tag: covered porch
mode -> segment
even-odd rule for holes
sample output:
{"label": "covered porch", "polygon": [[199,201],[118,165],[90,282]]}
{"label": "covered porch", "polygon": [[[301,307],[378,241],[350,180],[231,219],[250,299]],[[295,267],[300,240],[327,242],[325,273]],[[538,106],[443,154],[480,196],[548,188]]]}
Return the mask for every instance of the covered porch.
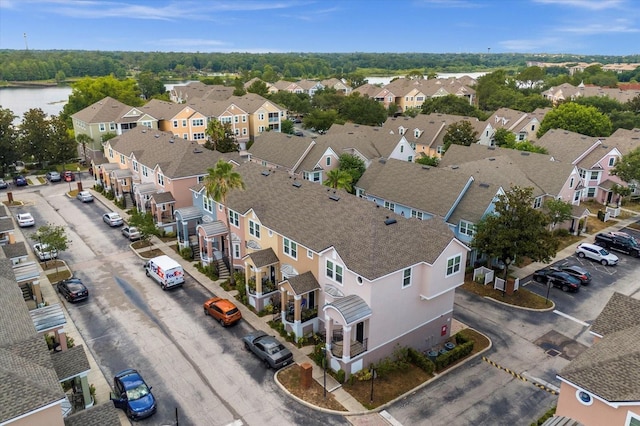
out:
{"label": "covered porch", "polygon": [[176,234],[179,248],[182,249],[191,246],[190,240],[190,236],[195,236],[197,226],[203,223],[203,212],[198,206],[190,206],[175,210]]}
{"label": "covered porch", "polygon": [[326,346],[329,350],[331,368],[337,371],[341,369],[350,374],[362,368],[362,365],[350,366],[359,357],[368,350],[368,336],[370,332],[368,319],[372,316],[372,310],[362,298],[354,294],[336,298],[331,302],[324,305],[323,310],[325,318]]}
{"label": "covered porch", "polygon": [[300,275],[291,276],[285,279],[279,284],[280,294],[280,306],[284,307],[280,313],[282,321],[287,331],[291,331],[295,334],[296,338],[302,337],[319,331],[321,325],[318,316],[318,307],[320,287],[319,283],[311,272],[308,271]]}
{"label": "covered porch", "polygon": [[151,211],[151,204],[150,202],[152,195],[156,193],[157,191],[155,184],[150,182],[145,183],[133,183],[133,194],[136,206],[139,212],[144,213]]}
{"label": "covered porch", "polygon": [[63,352],[57,353],[53,353],[51,357],[55,371],[61,384],[63,384],[67,402],[62,404],[66,414],[71,414],[92,407],[95,402],[92,398],[88,381],[88,374],[90,371],[90,366],[84,350],[84,346],[75,346]]}
{"label": "covered porch", "polygon": [[273,304],[274,300],[277,296],[278,289],[276,283],[280,281],[281,272],[280,269],[280,261],[272,248],[267,248],[250,253],[243,258],[245,266],[245,282],[249,304],[259,311],[263,310],[268,305]]}
{"label": "covered porch", "polygon": [[586,232],[588,219],[591,213],[588,209],[582,206],[576,205],[572,205],[572,217],[570,221],[567,221],[570,223],[569,230],[572,235],[579,235]]}
{"label": "covered porch", "polygon": [[200,224],[196,226],[197,245],[194,249],[198,249],[200,254],[200,259],[203,267],[221,261],[227,262],[228,255],[226,252],[228,245],[226,241],[228,230],[225,223],[219,220],[215,220],[210,222]]}
{"label": "covered porch", "polygon": [[111,188],[112,188],[114,195],[116,199],[121,199],[127,194],[132,194],[133,176],[132,172],[128,169],[117,169],[110,172],[110,180],[112,184]]}
{"label": "covered porch", "polygon": [[175,224],[174,214],[175,208],[175,200],[171,192],[157,192],[152,195],[150,200],[151,208],[151,212],[157,225],[161,227]]}

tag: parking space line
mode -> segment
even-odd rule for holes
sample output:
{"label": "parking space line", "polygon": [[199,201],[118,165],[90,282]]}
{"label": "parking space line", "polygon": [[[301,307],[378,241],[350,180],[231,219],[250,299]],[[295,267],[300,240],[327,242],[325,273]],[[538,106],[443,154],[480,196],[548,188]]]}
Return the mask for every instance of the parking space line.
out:
{"label": "parking space line", "polygon": [[588,327],[590,326],[590,324],[580,320],[576,318],[557,310],[554,310],[553,313],[566,318],[575,322],[583,326]]}

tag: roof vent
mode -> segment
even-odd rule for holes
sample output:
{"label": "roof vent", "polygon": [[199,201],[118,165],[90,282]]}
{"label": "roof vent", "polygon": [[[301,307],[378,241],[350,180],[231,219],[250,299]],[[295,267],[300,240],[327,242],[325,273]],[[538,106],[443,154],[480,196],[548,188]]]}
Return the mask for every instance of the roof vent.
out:
{"label": "roof vent", "polygon": [[298,181],[294,181],[292,185],[297,188],[299,188],[303,185]]}
{"label": "roof vent", "polygon": [[422,168],[422,169],[427,170],[431,169],[430,168],[430,166],[423,165]]}
{"label": "roof vent", "polygon": [[460,167],[456,165],[452,165],[451,168],[451,169],[455,170],[459,168]]}
{"label": "roof vent", "polygon": [[155,134],[155,138],[159,138],[161,136],[159,134]]}
{"label": "roof vent", "polygon": [[146,129],[142,129],[141,133],[142,131],[142,133],[146,133]]}
{"label": "roof vent", "polygon": [[203,151],[197,148],[196,147],[193,151],[194,154],[200,153],[204,152]]}
{"label": "roof vent", "polygon": [[269,176],[270,174],[271,173],[267,170],[263,170],[261,174],[264,176]]}
{"label": "roof vent", "polygon": [[523,151],[521,153],[522,156],[529,156],[530,154],[529,152]]}
{"label": "roof vent", "polygon": [[384,222],[386,226],[391,225],[397,223],[397,220],[393,218],[389,218],[388,215],[385,221]]}
{"label": "roof vent", "polygon": [[490,150],[495,150],[496,147],[494,146],[490,146],[486,148]]}
{"label": "roof vent", "polygon": [[169,143],[174,143],[174,139],[172,138],[170,138],[169,141]]}
{"label": "roof vent", "polygon": [[386,164],[386,159],[382,158],[380,158],[379,161],[381,164]]}
{"label": "roof vent", "polygon": [[479,186],[483,188],[488,188],[491,186],[487,183],[480,183]]}
{"label": "roof vent", "polygon": [[329,199],[333,200],[334,201],[339,201],[340,197],[334,193],[329,195]]}
{"label": "roof vent", "polygon": [[495,161],[495,157],[490,157],[489,156],[488,161]]}

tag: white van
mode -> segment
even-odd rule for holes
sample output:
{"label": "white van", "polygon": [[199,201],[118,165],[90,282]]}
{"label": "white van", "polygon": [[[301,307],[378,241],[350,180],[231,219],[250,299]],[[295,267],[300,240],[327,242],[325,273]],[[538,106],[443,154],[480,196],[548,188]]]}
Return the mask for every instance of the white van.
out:
{"label": "white van", "polygon": [[167,255],[163,255],[151,259],[145,263],[146,275],[152,278],[158,282],[163,290],[184,284],[184,271],[181,265]]}

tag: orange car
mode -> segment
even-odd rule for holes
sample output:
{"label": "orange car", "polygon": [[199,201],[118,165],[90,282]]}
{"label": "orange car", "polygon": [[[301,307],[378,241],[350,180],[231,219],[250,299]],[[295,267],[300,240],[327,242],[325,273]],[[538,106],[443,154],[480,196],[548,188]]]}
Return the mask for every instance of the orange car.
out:
{"label": "orange car", "polygon": [[204,313],[214,318],[224,327],[228,326],[235,323],[241,319],[242,315],[238,308],[229,300],[218,297],[215,297],[208,300],[204,303]]}

